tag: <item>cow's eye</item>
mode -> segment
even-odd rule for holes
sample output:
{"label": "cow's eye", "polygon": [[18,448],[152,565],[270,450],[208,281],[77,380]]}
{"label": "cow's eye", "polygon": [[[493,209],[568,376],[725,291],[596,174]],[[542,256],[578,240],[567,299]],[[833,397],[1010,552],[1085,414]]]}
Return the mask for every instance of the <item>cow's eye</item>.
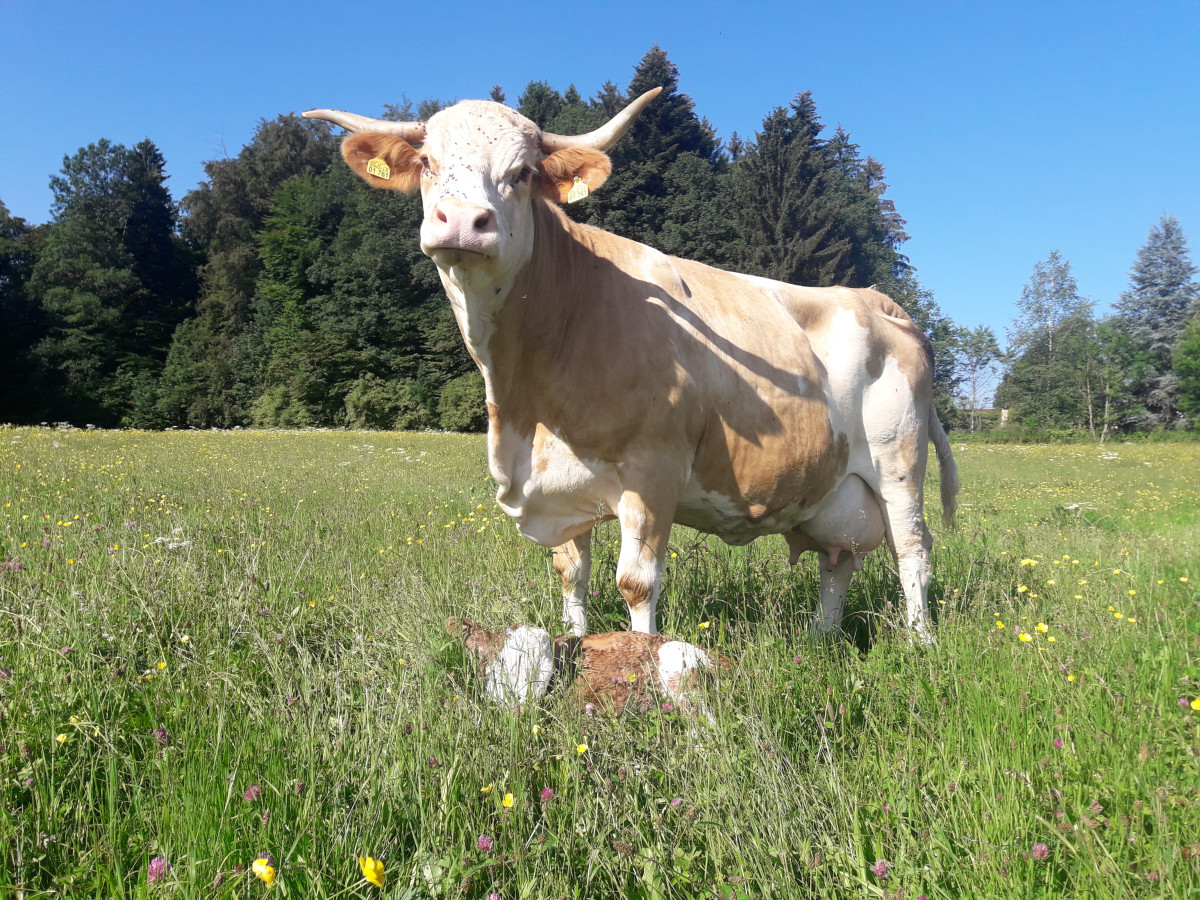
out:
{"label": "cow's eye", "polygon": [[423,175],[432,175],[432,170],[429,158],[426,156],[422,156],[420,159],[423,169]]}
{"label": "cow's eye", "polygon": [[525,166],[519,171],[513,183],[527,183],[532,173],[530,166]]}

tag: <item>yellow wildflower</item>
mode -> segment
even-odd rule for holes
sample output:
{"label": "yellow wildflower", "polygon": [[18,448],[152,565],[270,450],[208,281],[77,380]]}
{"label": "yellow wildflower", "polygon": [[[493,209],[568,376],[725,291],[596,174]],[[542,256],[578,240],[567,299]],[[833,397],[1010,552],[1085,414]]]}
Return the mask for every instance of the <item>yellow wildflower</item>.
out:
{"label": "yellow wildflower", "polygon": [[1017,590],[1018,593],[1026,593],[1029,589],[1028,587],[1022,584],[1019,584]]}
{"label": "yellow wildflower", "polygon": [[588,747],[585,743],[581,743],[577,745],[577,754],[582,755],[588,751]]}
{"label": "yellow wildflower", "polygon": [[631,671],[626,675],[627,680],[631,683],[635,683],[637,679],[637,673]]}
{"label": "yellow wildflower", "polygon": [[165,661],[160,661],[157,663],[157,667],[160,671],[161,670],[166,668],[167,664]]}
{"label": "yellow wildflower", "polygon": [[1190,702],[1190,707],[1194,710],[1200,711],[1200,696]]}
{"label": "yellow wildflower", "polygon": [[1004,623],[1002,621],[998,620],[997,620],[996,624],[999,629],[1004,629],[1005,627]]}
{"label": "yellow wildflower", "polygon": [[1032,640],[1032,636],[1027,633],[1021,632],[1018,638],[1023,642],[1028,642]]}
{"label": "yellow wildflower", "polygon": [[708,621],[704,621],[704,622],[699,623],[698,627],[701,629],[706,629],[708,628],[710,623]]}
{"label": "yellow wildflower", "polygon": [[384,865],[383,861],[367,856],[358,858],[361,870],[365,879],[376,886],[382,888],[385,881]]}
{"label": "yellow wildflower", "polygon": [[493,789],[495,783],[490,783],[483,787],[480,792],[484,794],[490,793]]}
{"label": "yellow wildflower", "polygon": [[65,743],[71,738],[65,733],[59,733],[56,738],[56,741],[61,744]]}
{"label": "yellow wildflower", "polygon": [[1048,626],[1044,623],[1039,622],[1036,626],[1036,630],[1039,632],[1044,633],[1048,631]]}
{"label": "yellow wildflower", "polygon": [[276,877],[276,869],[271,863],[270,859],[261,857],[254,860],[251,867],[253,873],[261,880],[268,885],[274,884]]}
{"label": "yellow wildflower", "polygon": [[1055,642],[1057,639],[1053,636],[1048,636],[1047,638],[1048,642]]}
{"label": "yellow wildflower", "polygon": [[1075,682],[1077,677],[1073,674],[1069,674],[1067,680],[1070,682]]}
{"label": "yellow wildflower", "polygon": [[502,803],[504,807],[509,808],[513,807],[514,801],[514,795],[511,793],[506,793],[503,799]]}
{"label": "yellow wildflower", "polygon": [[1126,621],[1131,624],[1135,624],[1136,623],[1136,619],[1132,617],[1130,617],[1126,619]]}

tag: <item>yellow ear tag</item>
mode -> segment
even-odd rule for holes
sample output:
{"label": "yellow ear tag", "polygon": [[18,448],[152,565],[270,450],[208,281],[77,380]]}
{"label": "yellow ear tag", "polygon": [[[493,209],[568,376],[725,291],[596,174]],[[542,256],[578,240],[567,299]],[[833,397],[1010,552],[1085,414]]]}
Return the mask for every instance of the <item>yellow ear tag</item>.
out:
{"label": "yellow ear tag", "polygon": [[573,203],[586,198],[589,194],[589,190],[588,186],[579,176],[575,176],[573,185],[570,189],[567,196],[567,203]]}
{"label": "yellow ear tag", "polygon": [[390,179],[390,167],[382,157],[377,157],[368,161],[367,166],[367,172],[371,175],[385,180]]}

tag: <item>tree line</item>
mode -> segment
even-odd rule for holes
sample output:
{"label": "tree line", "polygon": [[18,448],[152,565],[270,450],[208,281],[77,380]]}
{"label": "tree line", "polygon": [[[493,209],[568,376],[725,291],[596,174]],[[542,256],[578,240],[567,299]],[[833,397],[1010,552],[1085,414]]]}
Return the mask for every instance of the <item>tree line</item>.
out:
{"label": "tree line", "polygon": [[[140,427],[337,427],[480,430],[485,426],[482,380],[467,354],[432,263],[419,252],[420,198],[369,189],[341,162],[332,126],[288,114],[262,123],[238,156],[205,163],[206,180],[176,203],[167,188],[162,154],[148,138],[131,149],[102,139],[68,157],[52,181],[52,221],[32,228],[0,206],[0,420]],[[541,80],[527,84],[515,107],[541,127],[566,135],[595,129],[645,90],[662,85],[663,92],[612,150],[613,174],[602,190],[567,208],[568,215],[674,254],[732,270],[808,285],[877,286],[895,298],[925,330],[935,348],[937,403],[945,421],[979,428],[974,412],[1003,372],[995,397],[1029,425],[1107,430],[1176,427],[1200,417],[1200,326],[1196,326],[1196,275],[1176,221],[1164,218],[1139,256],[1133,283],[1114,320],[1095,320],[1057,253],[1035,270],[1004,355],[989,329],[959,329],[942,311],[901,250],[907,225],[886,194],[885,170],[839,127],[829,134],[808,91],[768,113],[754,137],[721,139],[679,86],[679,71],[657,45],[644,56],[625,90],[609,80],[587,99],[572,85],[563,93]],[[381,114],[396,120],[426,119],[447,104],[402,98]],[[503,88],[494,86],[491,99],[507,102]]]}

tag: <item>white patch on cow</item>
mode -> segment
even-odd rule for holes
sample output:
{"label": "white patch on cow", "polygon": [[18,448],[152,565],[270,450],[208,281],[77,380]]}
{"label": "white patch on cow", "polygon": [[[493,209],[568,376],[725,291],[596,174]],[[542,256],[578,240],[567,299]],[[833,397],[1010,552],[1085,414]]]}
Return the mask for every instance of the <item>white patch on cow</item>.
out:
{"label": "white patch on cow", "polygon": [[907,376],[900,368],[898,360],[893,356],[888,356],[885,360],[883,371],[878,380],[865,391],[862,415],[866,434],[877,455],[899,452],[898,439],[915,431],[918,427],[917,414],[925,415],[927,410],[916,410],[915,399]]}
{"label": "white patch on cow", "polygon": [[489,468],[498,485],[497,501],[503,511],[514,519],[520,533],[545,546],[555,546],[580,533],[582,527],[610,517],[620,494],[620,483],[616,467],[612,463],[577,458],[567,443],[551,432],[540,430],[536,438],[523,435],[510,426],[502,425],[497,439],[489,439]]}
{"label": "white patch on cow", "polygon": [[522,703],[540,698],[546,694],[553,672],[553,643],[548,633],[540,628],[522,625],[509,632],[502,648],[491,664],[488,674],[486,690],[490,699],[500,703]]}
{"label": "white patch on cow", "polygon": [[679,689],[687,683],[683,676],[689,672],[699,669],[710,669],[711,665],[709,658],[705,651],[689,643],[681,641],[670,641],[660,647],[657,654],[657,666],[659,679],[664,692],[674,699],[679,699]]}

